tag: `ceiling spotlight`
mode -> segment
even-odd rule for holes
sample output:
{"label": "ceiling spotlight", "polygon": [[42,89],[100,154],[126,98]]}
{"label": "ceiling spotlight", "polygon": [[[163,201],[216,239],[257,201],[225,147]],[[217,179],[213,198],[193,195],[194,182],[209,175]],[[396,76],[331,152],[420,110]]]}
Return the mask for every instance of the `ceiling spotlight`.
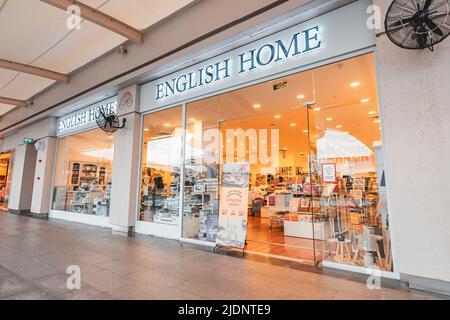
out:
{"label": "ceiling spotlight", "polygon": [[377,124],[381,122],[379,119],[377,120],[372,121]]}
{"label": "ceiling spotlight", "polygon": [[362,99],[361,102],[362,103],[367,103],[371,100],[368,98],[364,98],[366,99]]}
{"label": "ceiling spotlight", "polygon": [[308,133],[310,131],[306,129],[302,131],[304,132],[302,133]]}
{"label": "ceiling spotlight", "polygon": [[290,125],[291,127],[295,127],[296,125],[296,123],[291,123]]}
{"label": "ceiling spotlight", "polygon": [[189,121],[194,122],[197,120],[194,118],[190,118]]}
{"label": "ceiling spotlight", "polygon": [[359,82],[352,82],[350,85],[350,87],[356,88],[354,87],[358,87],[362,84]]}
{"label": "ceiling spotlight", "polygon": [[258,109],[262,107],[261,106],[260,104],[254,104],[253,107],[254,109]]}
{"label": "ceiling spotlight", "polygon": [[281,117],[281,115],[275,115],[274,118],[276,119],[280,119]]}
{"label": "ceiling spotlight", "polygon": [[332,121],[334,119],[330,117],[329,117],[325,119],[327,120],[325,121]]}
{"label": "ceiling spotlight", "polygon": [[149,132],[151,130],[147,128],[144,128],[145,133],[146,132]]}
{"label": "ceiling spotlight", "polygon": [[297,95],[297,99],[304,99],[305,97],[305,95],[301,94],[299,95]]}
{"label": "ceiling spotlight", "polygon": [[164,126],[166,127],[170,127],[170,124],[169,123],[165,123]]}
{"label": "ceiling spotlight", "polygon": [[320,111],[322,109],[318,107],[313,110],[315,111]]}
{"label": "ceiling spotlight", "polygon": [[336,128],[339,129],[343,127],[342,125],[337,125]]}
{"label": "ceiling spotlight", "polygon": [[371,111],[367,114],[372,115],[378,113],[375,111]]}

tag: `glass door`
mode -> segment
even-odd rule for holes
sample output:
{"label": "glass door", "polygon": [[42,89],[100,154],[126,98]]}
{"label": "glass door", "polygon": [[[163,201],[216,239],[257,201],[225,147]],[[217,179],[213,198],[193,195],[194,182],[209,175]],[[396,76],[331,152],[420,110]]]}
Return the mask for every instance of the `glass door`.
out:
{"label": "glass door", "polygon": [[375,64],[373,54],[367,54],[313,70],[313,78],[316,95],[314,100],[315,104],[308,107],[308,121],[310,144],[310,168],[311,180],[314,185],[312,213],[315,224],[315,260],[326,265],[339,264],[390,271],[392,267],[389,228],[385,192],[385,179],[382,152],[382,140],[377,95]]}
{"label": "glass door", "polygon": [[[313,98],[311,77],[301,73],[278,79],[186,104],[186,129],[184,194],[182,238],[215,243],[218,235],[221,230],[218,222],[220,210],[226,205],[232,213],[233,196],[238,194],[246,198],[244,207],[235,208],[237,213],[245,215],[242,224],[246,230],[245,250],[253,253],[303,262],[311,265],[315,264],[314,235],[314,223],[310,207],[313,202],[307,188],[312,186],[309,165],[309,141],[306,102]],[[240,231],[225,230],[232,241],[237,239],[242,242]],[[229,202],[222,201],[229,196]],[[229,227],[238,230],[240,226]]]}

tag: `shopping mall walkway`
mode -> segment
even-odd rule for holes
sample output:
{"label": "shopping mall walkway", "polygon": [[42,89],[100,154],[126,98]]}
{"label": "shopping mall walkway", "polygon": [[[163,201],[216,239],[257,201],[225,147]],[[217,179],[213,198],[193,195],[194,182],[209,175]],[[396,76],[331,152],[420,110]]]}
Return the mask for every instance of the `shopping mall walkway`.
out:
{"label": "shopping mall walkway", "polygon": [[[178,242],[147,237],[129,238],[121,235],[111,234],[111,230],[58,221],[46,221],[0,213],[0,299],[428,299],[440,297],[418,292],[410,292],[387,288],[379,290],[369,290],[363,281],[359,282],[333,276],[302,271],[290,266],[282,266],[253,259],[233,257],[182,246]],[[69,265],[78,265],[81,269],[81,290],[70,291],[66,285],[68,276],[65,272]]]}

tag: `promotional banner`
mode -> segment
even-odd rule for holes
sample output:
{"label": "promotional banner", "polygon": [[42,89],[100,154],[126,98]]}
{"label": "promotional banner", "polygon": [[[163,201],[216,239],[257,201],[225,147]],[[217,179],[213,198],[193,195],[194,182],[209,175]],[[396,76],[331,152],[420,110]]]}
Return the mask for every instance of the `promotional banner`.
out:
{"label": "promotional banner", "polygon": [[244,248],[245,244],[247,229],[247,218],[249,189],[249,173],[250,167],[249,163],[228,163],[223,165],[222,184],[219,210],[218,233],[216,243],[221,246]]}

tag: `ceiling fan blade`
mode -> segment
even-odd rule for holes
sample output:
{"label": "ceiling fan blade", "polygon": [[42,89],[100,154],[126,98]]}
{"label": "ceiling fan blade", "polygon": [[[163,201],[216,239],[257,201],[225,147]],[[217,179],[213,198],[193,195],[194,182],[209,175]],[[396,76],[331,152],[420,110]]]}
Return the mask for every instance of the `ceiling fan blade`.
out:
{"label": "ceiling fan blade", "polygon": [[423,10],[428,10],[430,6],[433,1],[434,0],[426,0],[426,2],[425,2]]}
{"label": "ceiling fan blade", "polygon": [[411,22],[413,18],[411,16],[410,18],[402,19],[400,19],[400,20],[396,22],[391,24],[389,27],[391,28],[396,27],[407,24]]}
{"label": "ceiling fan blade", "polygon": [[425,22],[429,29],[433,31],[435,33],[440,36],[442,36],[444,35],[441,29],[429,18],[428,17],[425,21]]}

